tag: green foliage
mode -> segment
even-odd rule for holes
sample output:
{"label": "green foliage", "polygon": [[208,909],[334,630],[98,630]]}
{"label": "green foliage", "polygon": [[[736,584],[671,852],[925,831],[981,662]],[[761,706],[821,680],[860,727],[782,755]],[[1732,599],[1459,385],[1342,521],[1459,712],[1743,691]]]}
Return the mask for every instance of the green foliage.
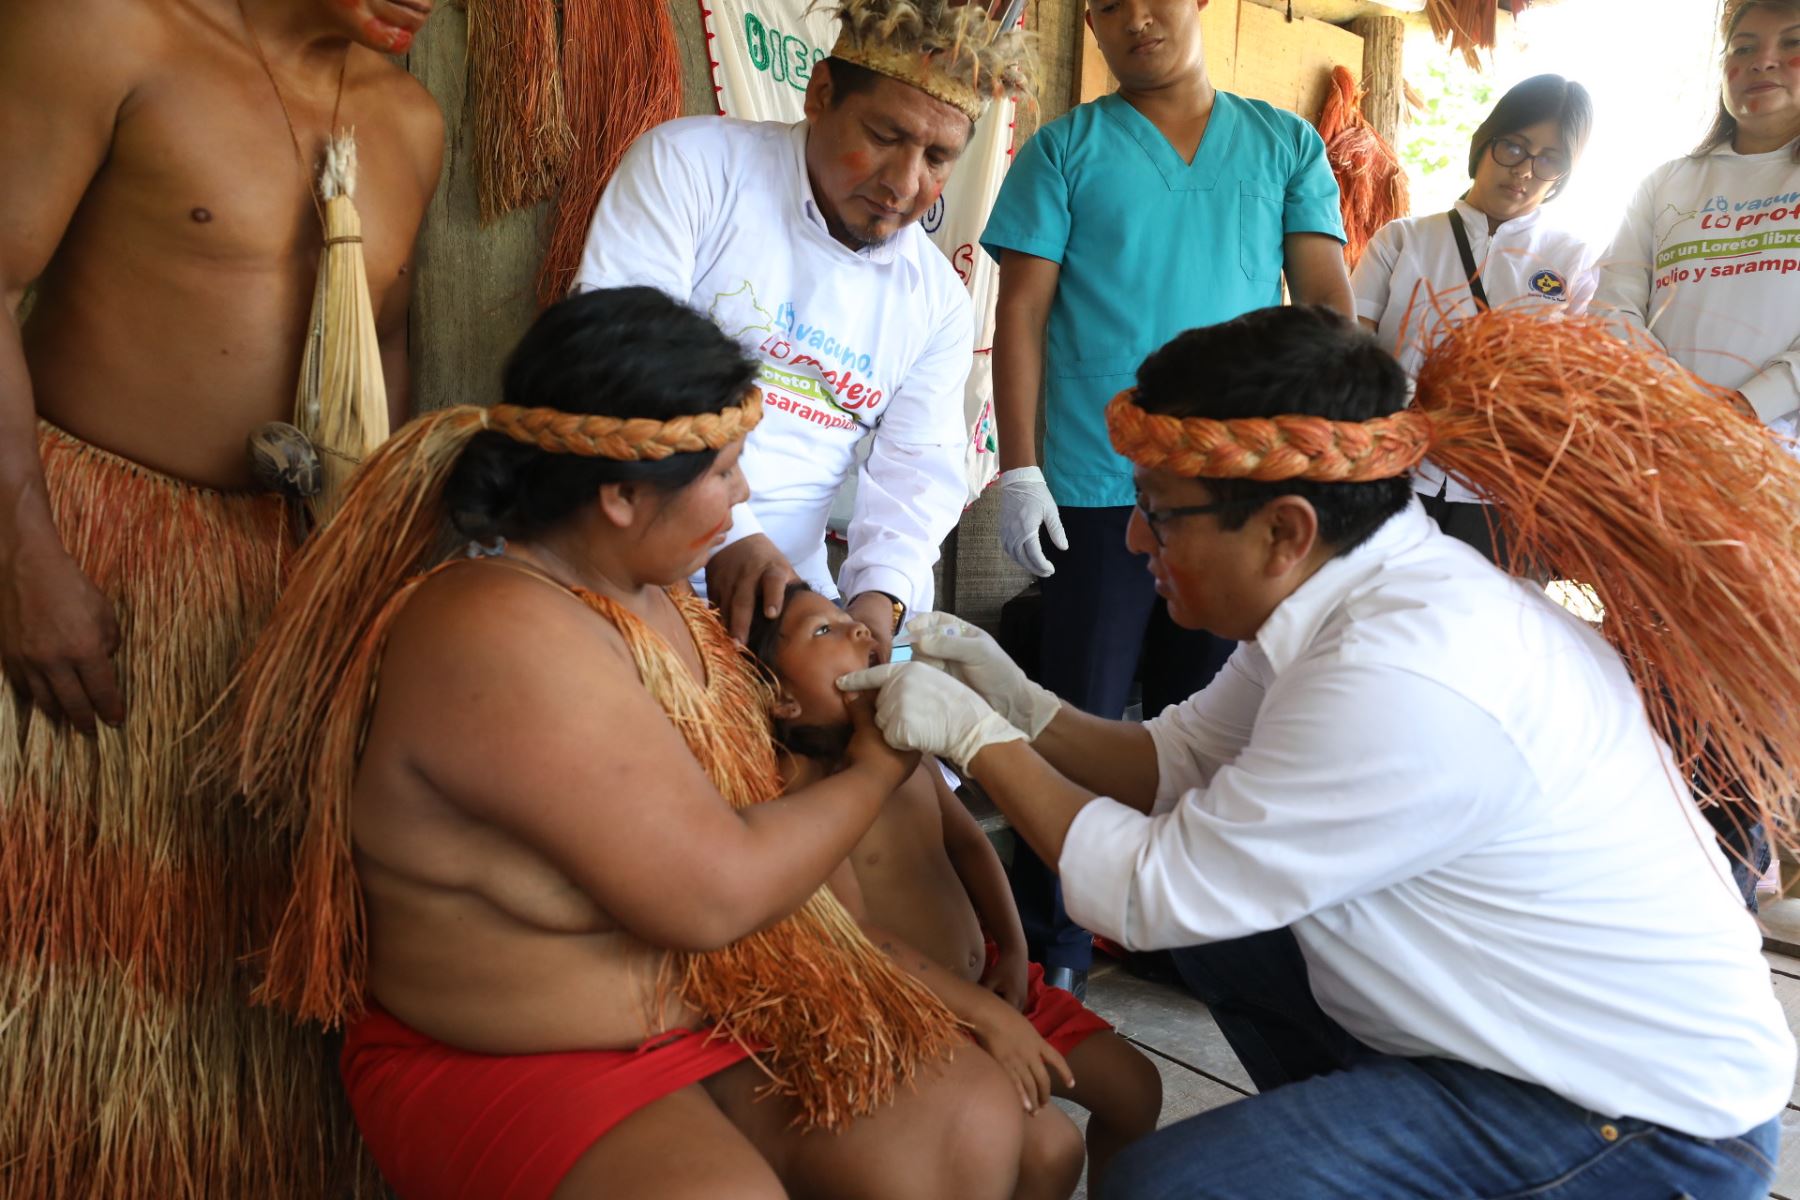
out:
{"label": "green foliage", "polygon": [[1401,132],[1399,150],[1413,196],[1413,213],[1418,214],[1445,210],[1468,186],[1467,157],[1470,138],[1497,98],[1493,82],[1477,74],[1441,46],[1432,47],[1437,52],[1419,56],[1423,61],[1417,69],[1408,71],[1408,83],[1424,104],[1411,110]]}

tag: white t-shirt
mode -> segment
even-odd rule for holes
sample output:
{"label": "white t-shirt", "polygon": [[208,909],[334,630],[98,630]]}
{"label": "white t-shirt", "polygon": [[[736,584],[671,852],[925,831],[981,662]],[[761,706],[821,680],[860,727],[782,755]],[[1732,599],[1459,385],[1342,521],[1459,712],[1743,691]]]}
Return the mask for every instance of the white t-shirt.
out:
{"label": "white t-shirt", "polygon": [[[1413,378],[1445,320],[1462,320],[1479,311],[1446,213],[1394,220],[1378,231],[1351,277],[1358,316],[1377,322],[1377,337]],[[1501,224],[1490,236],[1487,215],[1461,199],[1453,206],[1462,217],[1480,280],[1492,309],[1523,307],[1548,315],[1584,312],[1596,288],[1595,250],[1574,234],[1546,223],[1543,208]],[[1458,502],[1478,502],[1481,498],[1461,480],[1449,478],[1428,459],[1413,473],[1414,490]]]}
{"label": "white t-shirt", "polygon": [[1617,654],[1577,618],[1436,529],[1416,502],[1357,549],[1327,564],[1280,605],[1205,691],[1147,723],[1159,761],[1158,795],[1150,817],[1103,797],[1084,806],[1068,830],[1059,866],[1068,914],[1082,925],[1133,948],[1180,947],[1292,926],[1322,1009],[1362,1041],[1388,1054],[1449,1057],[1537,1084],[1598,1114],[1643,1118],[1701,1137],[1737,1136],[1783,1110],[1794,1082],[1795,1046],[1760,952],[1761,934],[1745,909],[1715,837],[1678,777]]}
{"label": "white t-shirt", "polygon": [[1654,170],[1639,187],[1605,260],[1594,308],[1641,330],[1649,330],[1677,362],[1713,385],[1741,391],[1764,422],[1781,433],[1794,434],[1800,402],[1800,167],[1791,144],[1778,151],[1742,156],[1726,145],[1701,158],[1678,158]]}
{"label": "white t-shirt", "polygon": [[859,479],[841,580],[843,592],[888,591],[915,612],[930,608],[938,547],[960,516],[965,499],[963,390],[973,351],[974,323],[967,292],[947,261],[915,224],[880,246],[853,251],[832,238],[812,195],[804,158],[807,127],[704,116],[675,120],[646,132],[628,151],[598,205],[575,283],[575,289],[652,285],[708,315],[763,363],[764,416],[741,457],[752,499],[734,511],[730,540],[763,531],[817,590],[838,595],[826,565],[825,530],[835,494],[857,466],[858,443],[873,433]]}

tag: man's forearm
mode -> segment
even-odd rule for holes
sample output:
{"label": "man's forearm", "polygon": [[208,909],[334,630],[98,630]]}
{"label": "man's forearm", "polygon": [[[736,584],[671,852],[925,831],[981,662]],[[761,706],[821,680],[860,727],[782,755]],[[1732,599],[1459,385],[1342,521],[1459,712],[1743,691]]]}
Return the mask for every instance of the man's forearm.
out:
{"label": "man's forearm", "polygon": [[993,361],[996,432],[998,439],[999,466],[1003,471],[1037,464],[1036,434],[1038,409],[1043,377],[1044,319],[1005,305],[997,311]]}
{"label": "man's forearm", "polygon": [[59,544],[47,496],[38,445],[35,403],[13,304],[0,324],[0,572],[4,572],[20,551],[44,544]]}
{"label": "man's forearm", "polygon": [[989,744],[975,755],[968,770],[1009,821],[1012,828],[1044,862],[1054,868],[1060,860],[1066,835],[1078,812],[1095,798],[1095,794],[1066,778],[1022,740]]}
{"label": "man's forearm", "polygon": [[1155,800],[1159,779],[1155,744],[1147,729],[1139,722],[1108,720],[1094,716],[1065,703],[1030,746],[1055,771],[1095,795],[1104,795],[1147,813]]}

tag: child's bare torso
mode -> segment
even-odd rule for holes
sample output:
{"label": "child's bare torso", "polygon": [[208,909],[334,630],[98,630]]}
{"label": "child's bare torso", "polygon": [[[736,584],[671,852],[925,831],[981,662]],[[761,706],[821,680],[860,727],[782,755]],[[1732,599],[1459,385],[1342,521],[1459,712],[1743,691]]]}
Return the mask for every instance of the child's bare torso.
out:
{"label": "child's bare torso", "polygon": [[981,976],[985,963],[984,937],[977,914],[946,850],[938,796],[930,773],[938,768],[927,759],[886,803],[872,828],[855,847],[850,858],[872,924],[894,934],[964,980],[973,982]]}

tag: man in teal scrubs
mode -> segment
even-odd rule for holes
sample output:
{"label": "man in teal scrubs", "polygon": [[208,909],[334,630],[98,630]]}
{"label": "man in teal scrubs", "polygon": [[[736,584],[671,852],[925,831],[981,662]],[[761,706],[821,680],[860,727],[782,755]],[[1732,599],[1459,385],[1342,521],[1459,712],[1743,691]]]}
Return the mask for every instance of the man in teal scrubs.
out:
{"label": "man in teal scrubs", "polygon": [[[1297,115],[1213,88],[1203,58],[1201,12],[1209,0],[1088,0],[1087,21],[1120,89],[1045,125],[1016,155],[981,241],[1001,267],[994,361],[1004,548],[1043,583],[1043,638],[1039,681],[1071,704],[1111,720],[1122,715],[1141,661],[1143,710],[1147,717],[1199,690],[1229,653],[1232,644],[1173,624],[1144,567],[1125,547],[1125,530],[1135,498],[1130,464],[1111,449],[1102,412],[1149,352],[1185,329],[1216,324],[1283,301],[1283,276],[1293,303],[1327,304],[1354,319],[1337,190],[1318,133]],[[1053,984],[1081,988],[1091,957],[1091,939],[1064,914],[1054,875],[1021,845],[1012,878],[1031,952]],[[1038,465],[1035,434],[1040,392],[1045,404],[1044,454]]]}

